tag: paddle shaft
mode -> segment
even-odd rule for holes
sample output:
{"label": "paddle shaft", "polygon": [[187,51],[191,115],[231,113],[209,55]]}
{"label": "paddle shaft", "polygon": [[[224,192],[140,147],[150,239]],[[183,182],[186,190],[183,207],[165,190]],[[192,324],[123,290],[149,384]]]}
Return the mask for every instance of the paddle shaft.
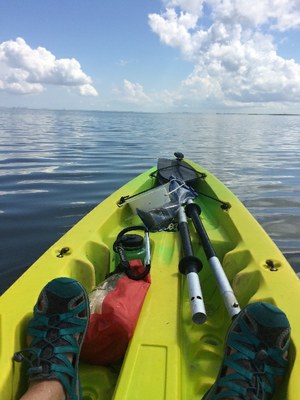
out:
{"label": "paddle shaft", "polygon": [[198,258],[193,256],[193,250],[190,236],[188,226],[187,218],[183,207],[181,206],[178,212],[178,222],[179,220],[178,228],[180,233],[184,255],[179,264],[179,268],[180,272],[186,275],[188,284],[190,302],[192,314],[192,321],[198,324],[203,324],[207,318],[201,288],[198,272],[202,269],[202,263]]}
{"label": "paddle shaft", "polygon": [[222,266],[215,252],[202,222],[199,216],[201,212],[201,208],[197,205],[190,199],[187,203],[186,210],[187,214],[192,220],[195,228],[201,240],[206,257],[211,267],[217,282],[226,307],[229,314],[231,318],[234,318],[241,310],[232,288],[230,284]]}

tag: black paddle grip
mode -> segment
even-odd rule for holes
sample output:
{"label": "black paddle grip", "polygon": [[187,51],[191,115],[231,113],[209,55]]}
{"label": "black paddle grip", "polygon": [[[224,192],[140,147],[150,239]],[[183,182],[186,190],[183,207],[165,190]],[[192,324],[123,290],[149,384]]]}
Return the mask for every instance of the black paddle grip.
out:
{"label": "black paddle grip", "polygon": [[180,222],[178,226],[179,232],[180,232],[183,249],[184,257],[180,260],[179,265],[179,270],[182,274],[186,274],[192,272],[199,273],[202,268],[202,264],[201,260],[193,255],[193,250],[187,222]]}
{"label": "black paddle grip", "polygon": [[203,266],[203,265],[200,259],[194,256],[186,256],[182,258],[179,263],[179,272],[185,275],[189,273],[194,272],[199,273],[201,270]]}

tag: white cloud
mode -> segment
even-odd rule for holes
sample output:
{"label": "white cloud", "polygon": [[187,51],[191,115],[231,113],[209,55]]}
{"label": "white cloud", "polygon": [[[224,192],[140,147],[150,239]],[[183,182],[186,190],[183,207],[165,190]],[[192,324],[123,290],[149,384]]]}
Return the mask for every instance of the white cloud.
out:
{"label": "white cloud", "polygon": [[163,0],[163,2],[166,8],[179,8],[184,12],[191,13],[198,16],[202,15],[204,0]]}
{"label": "white cloud", "polygon": [[123,82],[123,94],[127,101],[134,103],[145,102],[151,102],[151,101],[150,97],[145,94],[143,86],[139,83],[134,83],[128,80],[124,79]]}
{"label": "white cloud", "polygon": [[33,84],[26,82],[10,82],[2,81],[0,78],[0,91],[4,91],[15,94],[37,94],[43,92],[44,90],[43,86],[40,84]]}
{"label": "white cloud", "polygon": [[225,20],[245,23],[247,22],[256,26],[265,24],[269,25],[271,29],[277,29],[283,31],[300,25],[300,5],[299,0],[258,0],[250,2],[247,0],[210,0],[206,2],[213,8],[214,17],[218,20]]}
{"label": "white cloud", "polygon": [[12,40],[0,43],[0,90],[21,94],[38,93],[42,92],[47,84],[72,87],[78,89],[79,93],[84,96],[97,96],[98,94],[95,88],[93,87],[91,78],[82,71],[80,64],[76,59],[57,59],[51,52],[44,48],[40,47],[33,49],[27,44],[23,38],[18,38],[14,41]]}
{"label": "white cloud", "polygon": [[[165,44],[179,49],[184,57],[194,65],[193,72],[183,81],[179,90],[182,99],[202,99],[231,104],[235,103],[296,102],[300,101],[300,65],[293,60],[285,59],[278,54],[274,39],[274,32],[300,27],[300,0],[258,0],[249,2],[249,0],[164,0],[166,8],[161,14],[149,14],[149,23],[152,30],[159,35],[161,41]],[[204,6],[206,15],[203,14]]]}
{"label": "white cloud", "polygon": [[89,84],[79,85],[79,91],[82,96],[98,96],[98,92],[96,90],[92,85]]}
{"label": "white cloud", "polygon": [[161,15],[155,14],[150,14],[149,19],[150,25],[153,31],[159,35],[162,42],[173,47],[178,47],[186,56],[190,56],[195,52],[194,46],[194,42],[191,31],[196,27],[198,17],[191,14],[182,12],[178,15],[175,9],[167,9],[166,12]]}

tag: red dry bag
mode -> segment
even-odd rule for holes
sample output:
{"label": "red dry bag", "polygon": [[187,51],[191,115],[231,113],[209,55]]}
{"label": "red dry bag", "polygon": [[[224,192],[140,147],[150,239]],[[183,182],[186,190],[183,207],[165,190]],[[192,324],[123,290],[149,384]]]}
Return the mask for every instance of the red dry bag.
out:
{"label": "red dry bag", "polygon": [[[117,273],[113,274],[96,288],[90,295],[90,304],[91,312],[90,321],[81,352],[81,357],[84,361],[94,364],[106,365],[118,361],[125,355],[128,344],[133,334],[147,292],[151,282],[149,269],[145,275],[145,268],[141,260],[128,260],[130,273],[126,272]],[[134,279],[134,277],[141,277],[141,279]]]}

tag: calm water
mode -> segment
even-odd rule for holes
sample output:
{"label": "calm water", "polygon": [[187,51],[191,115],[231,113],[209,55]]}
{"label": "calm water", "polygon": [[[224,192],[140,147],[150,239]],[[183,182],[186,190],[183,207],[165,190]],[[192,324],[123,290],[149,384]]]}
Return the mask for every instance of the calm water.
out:
{"label": "calm water", "polygon": [[171,157],[174,151],[181,151],[188,157],[210,170],[228,186],[245,204],[268,232],[287,257],[296,271],[300,270],[300,116],[167,114],[120,113],[21,110],[0,108],[0,293],[4,290],[44,251],[79,219],[108,195],[127,181],[155,164],[159,156]]}

